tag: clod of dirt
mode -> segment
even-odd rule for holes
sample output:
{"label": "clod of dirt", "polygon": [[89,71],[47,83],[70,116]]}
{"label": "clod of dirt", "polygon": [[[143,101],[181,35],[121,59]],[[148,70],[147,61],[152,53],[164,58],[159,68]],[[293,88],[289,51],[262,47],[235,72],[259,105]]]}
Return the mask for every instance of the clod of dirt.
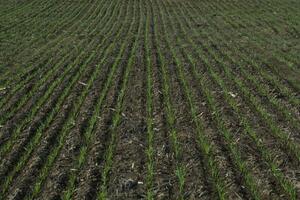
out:
{"label": "clod of dirt", "polygon": [[131,179],[125,179],[122,183],[122,190],[124,191],[129,190],[134,188],[138,185],[138,181]]}

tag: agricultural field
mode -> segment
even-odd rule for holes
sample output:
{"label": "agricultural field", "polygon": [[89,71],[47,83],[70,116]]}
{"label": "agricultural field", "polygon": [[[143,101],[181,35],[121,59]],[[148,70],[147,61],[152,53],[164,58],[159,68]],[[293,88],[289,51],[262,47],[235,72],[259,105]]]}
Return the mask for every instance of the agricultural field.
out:
{"label": "agricultural field", "polygon": [[183,199],[240,199],[271,200],[300,199],[300,0],[90,0],[0,0],[0,200],[13,199],[65,199],[111,199],[164,199],[168,200]]}

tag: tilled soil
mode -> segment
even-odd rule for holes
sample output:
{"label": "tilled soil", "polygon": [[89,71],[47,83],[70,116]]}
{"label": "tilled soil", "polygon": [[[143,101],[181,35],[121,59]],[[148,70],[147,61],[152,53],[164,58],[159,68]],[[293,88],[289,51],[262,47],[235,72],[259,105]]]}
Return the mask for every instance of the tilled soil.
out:
{"label": "tilled soil", "polygon": [[0,199],[162,199],[299,199],[300,193],[300,86],[299,15],[300,3],[292,0],[240,1],[157,0],[67,1],[26,0],[0,2]]}

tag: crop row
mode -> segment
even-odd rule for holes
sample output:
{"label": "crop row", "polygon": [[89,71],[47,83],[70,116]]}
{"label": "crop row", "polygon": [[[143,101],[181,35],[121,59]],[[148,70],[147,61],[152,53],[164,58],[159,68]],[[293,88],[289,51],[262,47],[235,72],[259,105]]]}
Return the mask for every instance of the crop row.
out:
{"label": "crop row", "polygon": [[[204,91],[203,93],[206,95],[208,104],[210,108],[212,113],[215,113],[214,119],[215,119],[217,125],[224,135],[225,140],[227,140],[230,145],[229,146],[230,151],[231,151],[237,166],[244,176],[244,180],[254,198],[260,198],[260,194],[258,193],[257,186],[255,186],[254,178],[252,178],[250,173],[245,164],[242,160],[242,157],[238,151],[238,148],[234,146],[234,142],[233,137],[229,130],[226,128],[222,119],[223,117],[218,111],[215,101],[211,95],[212,95],[210,91],[206,89],[207,87],[203,81],[201,82],[202,78],[194,71],[194,75],[200,80],[200,86]],[[285,179],[284,175],[280,173],[276,164],[272,162],[270,154],[266,148],[262,144],[258,143],[258,139],[246,120],[242,117],[241,122],[243,122],[245,126],[246,133],[250,134],[260,150],[264,158],[268,161],[268,165],[272,170],[272,172],[276,179],[282,187],[285,192],[292,198],[295,199],[296,197],[296,193],[294,187],[290,182]],[[192,97],[189,91],[189,87],[185,81],[180,67],[182,64],[180,60],[172,50],[173,49],[170,45],[169,48],[173,53],[174,59],[179,67],[179,77],[180,77],[188,100],[192,109],[191,113],[193,114],[193,107],[191,102]],[[202,49],[199,49],[190,38],[186,39],[190,42],[194,49],[209,68],[210,64],[206,57],[200,56],[205,54]],[[214,50],[208,49],[210,47],[204,46],[209,52],[218,63],[223,65],[228,76],[228,71],[229,67],[224,64],[220,58],[216,57]],[[215,71],[214,73],[210,67],[209,69],[210,73],[213,74],[212,77],[222,88],[222,89],[226,89],[222,83],[219,76],[216,76]],[[279,137],[285,137],[285,133],[278,133],[278,129],[273,128],[272,131]],[[234,110],[238,111],[237,108],[236,103],[228,100],[228,95],[226,95],[227,99]],[[285,142],[284,143],[285,146],[288,142],[291,146],[291,150],[297,147],[292,145],[294,144],[283,138]],[[235,82],[240,86],[242,90],[248,90],[239,82]],[[196,63],[192,60],[190,55],[185,55],[189,58],[192,65]],[[267,116],[265,113],[265,110],[260,110],[260,115]],[[277,126],[271,121],[267,122],[270,126]],[[258,104],[253,105],[259,110],[260,108]],[[177,20],[180,24],[181,20],[178,16]],[[188,37],[188,34],[184,31],[185,37]],[[230,80],[237,81],[232,76]],[[188,19],[184,22],[188,25]],[[185,8],[182,4],[180,8]],[[186,16],[183,12],[181,16]],[[293,151],[297,154],[298,150]],[[181,29],[184,26],[181,24]],[[177,11],[180,9],[178,6]],[[181,40],[178,37],[177,40]],[[258,100],[252,100],[254,102]]]}
{"label": "crop row", "polygon": [[[277,6],[292,14],[296,10],[280,2],[268,0],[261,3],[262,9],[267,11],[261,21],[250,12],[240,11],[254,8],[260,2],[244,0],[235,4],[221,0],[217,2],[190,0],[183,1],[171,0],[162,1],[156,0],[131,0],[125,3],[119,0],[93,2],[75,2],[39,1],[33,0],[20,5],[20,7],[0,15],[3,19],[23,16],[10,25],[4,27],[0,37],[6,39],[14,29],[21,31],[12,38],[18,41],[3,56],[9,57],[15,54],[17,59],[22,59],[29,65],[15,74],[8,72],[0,78],[1,87],[6,87],[7,92],[0,101],[0,132],[0,169],[0,198],[7,197],[12,189],[20,195],[25,193],[25,199],[36,199],[43,192],[45,184],[68,143],[67,141],[75,127],[80,126],[80,145],[71,158],[60,190],[62,199],[73,199],[79,186],[79,175],[87,167],[89,157],[93,152],[93,147],[98,134],[105,135],[105,141],[101,141],[104,149],[99,152],[101,158],[98,175],[95,179],[96,185],[94,197],[100,199],[106,199],[110,196],[111,178],[119,143],[122,115],[129,101],[125,99],[130,89],[130,81],[135,81],[132,75],[139,66],[139,59],[144,59],[145,67],[144,87],[145,112],[143,118],[146,122],[145,137],[145,197],[150,200],[156,198],[157,190],[155,183],[159,166],[156,162],[156,137],[163,137],[156,134],[155,120],[156,116],[154,99],[157,92],[161,94],[162,122],[167,130],[164,143],[171,144],[167,157],[170,162],[168,177],[176,177],[175,181],[169,184],[175,194],[167,194],[184,200],[189,194],[187,180],[192,173],[184,157],[187,150],[180,134],[181,118],[177,114],[182,106],[186,116],[191,120],[192,130],[185,133],[190,135],[201,158],[201,163],[208,185],[205,187],[215,199],[227,199],[231,197],[226,170],[222,166],[219,154],[223,156],[233,169],[227,169],[235,174],[235,184],[242,190],[236,192],[246,198],[264,199],[266,183],[272,185],[272,195],[297,200],[297,188],[287,169],[277,162],[278,152],[288,156],[286,167],[296,168],[300,161],[300,149],[298,142],[300,128],[299,113],[299,87],[295,81],[284,77],[274,63],[289,67],[288,72],[298,73],[297,56],[292,54],[288,55],[279,50],[271,52],[272,61],[263,55],[252,55],[253,51],[265,52],[263,46],[269,42],[273,32],[253,34],[253,30],[260,26],[275,32],[281,31],[284,25],[292,28],[287,31],[290,37],[298,34],[296,16],[285,25],[286,19],[276,17],[270,12]],[[113,111],[108,120],[107,130],[98,130],[99,117],[103,114],[106,103],[110,103],[110,91],[116,88],[113,104]],[[248,48],[238,42],[232,41],[231,37],[239,35],[246,36]],[[81,123],[85,106],[89,99],[95,99],[89,107],[91,111]],[[26,55],[26,49],[32,46],[36,48],[31,55]],[[161,91],[157,91],[154,84],[159,84]],[[53,22],[51,19],[56,11],[58,14]],[[36,37],[31,37],[31,33],[41,33]],[[212,132],[206,131],[206,126],[213,128]],[[245,146],[255,150],[248,153]],[[57,119],[61,119],[59,125],[55,124]],[[31,30],[21,28],[33,26]],[[22,38],[29,38],[26,42],[22,42]],[[32,13],[27,12],[36,6]],[[237,19],[234,12],[241,16]],[[140,43],[143,47],[139,53]],[[160,75],[154,77],[155,71]],[[220,147],[224,152],[219,153]]]}
{"label": "crop row", "polygon": [[[23,74],[22,72],[17,74],[18,76],[13,79],[11,83],[7,83],[7,85],[14,84],[13,90],[9,93],[7,97],[2,100],[0,104],[0,107],[7,103],[16,92],[23,89],[28,83],[33,81],[37,74],[47,76],[42,74],[47,73],[52,76],[55,69],[62,66],[60,62],[66,60],[70,53],[67,48],[63,48],[64,51],[59,52],[62,57],[57,63],[53,63],[53,58],[51,58],[51,53],[44,50],[52,49],[56,50],[59,45],[68,40],[64,35],[60,35],[49,43],[47,43],[39,47],[38,51],[31,57],[36,63],[24,69],[28,70]],[[88,14],[90,10],[84,10],[87,8],[91,9],[94,6],[87,7],[88,4],[81,4],[83,5],[75,9],[71,12],[66,12],[67,17],[63,17],[57,21],[55,25],[52,29],[45,25],[42,30],[32,30],[35,31],[42,32],[46,34],[46,38],[49,38],[51,34],[56,34],[58,27],[62,28],[66,25],[68,27],[67,31],[80,32],[84,29],[84,25],[89,26],[92,24],[90,20],[94,17],[96,17],[95,13],[92,12],[91,15],[84,15],[80,18],[77,18],[82,15],[82,12],[87,12]],[[28,45],[31,46],[36,43],[44,41],[43,37],[39,37],[35,40],[31,39]],[[104,13],[104,11],[99,9],[99,5],[96,10],[98,10],[98,14]],[[79,26],[79,22],[86,18],[85,22]],[[21,46],[20,49],[26,49],[27,45],[25,42],[26,46]],[[80,41],[79,46],[83,45],[85,41]],[[40,58],[39,62],[36,61],[36,57]],[[14,55],[18,52],[13,52]],[[54,64],[55,67],[51,68]],[[72,24],[71,22],[77,22]],[[17,81],[20,79],[22,81]]]}
{"label": "crop row", "polygon": [[[76,74],[72,76],[72,80],[67,88],[64,89],[62,94],[60,97],[51,113],[47,116],[46,120],[37,130],[32,140],[28,143],[28,147],[26,152],[20,159],[18,163],[7,178],[6,182],[5,183],[6,187],[3,189],[7,188],[13,177],[22,167],[26,162],[28,160],[31,153],[35,148],[36,145],[38,144],[44,130],[46,130],[51,123],[58,112],[61,108],[62,104],[71,91],[71,89],[77,82],[81,75],[83,71],[84,70],[88,69],[87,66],[96,55],[97,50],[96,52],[95,50],[81,66],[79,70]],[[75,112],[79,108],[87,94],[88,90],[89,87],[86,87],[86,88],[79,98],[78,102],[82,102],[79,104],[74,104],[75,108]],[[112,27],[109,25],[114,25],[109,23],[115,16],[116,15],[112,15],[108,21],[109,26],[107,26],[107,29],[102,29],[102,31],[109,31],[106,33],[112,33],[111,30],[116,30],[114,26]],[[89,82],[88,82],[90,87],[99,73],[100,72],[99,70],[102,65],[96,65],[98,66],[94,76],[91,77]],[[97,48],[102,47],[101,45],[103,44],[105,40],[101,42],[103,43],[99,43]],[[106,50],[108,53],[111,49],[112,48],[107,48]],[[70,121],[66,124],[70,124]],[[113,11],[117,11],[115,10],[110,10]],[[90,43],[93,44],[93,41]],[[99,27],[95,27],[95,29],[97,28]],[[105,38],[106,40],[109,38]],[[51,158],[54,157],[53,155]],[[76,112],[73,113],[76,114]],[[113,12],[116,13],[118,12]]]}

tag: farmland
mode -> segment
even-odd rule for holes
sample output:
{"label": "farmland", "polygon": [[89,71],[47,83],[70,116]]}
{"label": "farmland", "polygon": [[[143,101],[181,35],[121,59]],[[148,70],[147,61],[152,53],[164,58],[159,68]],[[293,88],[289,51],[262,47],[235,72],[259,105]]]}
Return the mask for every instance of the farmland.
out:
{"label": "farmland", "polygon": [[125,1],[117,0],[24,0],[20,1],[0,0],[0,199],[162,199],[300,199],[300,0],[129,0]]}

